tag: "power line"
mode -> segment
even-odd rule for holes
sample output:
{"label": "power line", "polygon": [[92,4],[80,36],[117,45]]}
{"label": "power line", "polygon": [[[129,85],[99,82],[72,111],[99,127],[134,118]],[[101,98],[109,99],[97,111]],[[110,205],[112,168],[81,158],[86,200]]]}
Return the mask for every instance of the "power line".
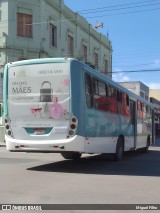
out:
{"label": "power line", "polygon": [[119,10],[131,9],[135,8],[139,7],[137,8],[149,6],[158,5],[160,4],[160,1],[159,3],[155,3],[149,4],[139,5],[126,7],[122,7],[110,9],[104,9],[104,8],[98,11],[96,10],[97,11],[88,12],[84,12],[80,14],[82,14],[95,13],[112,11]]}
{"label": "power line", "polygon": [[136,2],[132,3],[122,4],[109,6],[105,7],[94,8],[90,9],[77,11],[77,12],[82,14],[84,12],[85,14],[85,12],[89,13],[87,12],[92,11],[96,10],[96,11],[100,9],[111,8],[122,6],[128,5],[132,5],[144,3],[154,1],[160,1],[158,0],[150,0],[148,1],[144,1],[138,2],[134,3]]}
{"label": "power line", "polygon": [[[129,66],[123,65],[125,66],[121,65],[121,67],[128,67],[139,66],[150,65],[154,65],[156,63],[145,63],[147,64],[142,64],[128,65]],[[112,66],[115,67],[120,67],[118,66]]]}
{"label": "power line", "polygon": [[134,59],[132,58],[139,58],[146,57],[144,58],[149,57],[153,56],[153,57],[158,54],[160,55],[160,51],[158,51],[154,53],[150,53],[146,54],[148,53],[144,54],[146,53],[140,53],[137,49],[137,53],[135,54],[130,54],[130,55],[128,54],[124,54],[119,56],[117,54],[117,56],[114,54],[112,54],[113,58],[113,60],[117,61],[118,59],[118,61],[120,60],[124,61],[127,57],[128,58],[132,60]]}
{"label": "power line", "polygon": [[[132,63],[134,60],[134,62],[137,61],[138,62],[143,60],[144,61],[148,61],[146,62],[151,61],[152,63],[149,64],[155,64],[159,63],[160,59],[156,59],[158,60],[152,58],[152,60],[150,57],[149,60],[145,60],[147,59],[147,56],[149,57],[149,55],[144,55],[145,56],[140,57],[139,56],[137,60],[137,57],[127,58],[125,57],[123,61],[123,59],[121,60],[114,60],[113,58],[112,63],[116,66],[117,66],[121,65],[122,66],[121,64],[125,64]],[[154,60],[156,62],[153,63]]]}
{"label": "power line", "polygon": [[[119,56],[119,55],[124,55],[125,52],[127,55],[132,54],[137,54],[137,52],[137,51],[133,50],[125,51],[126,50],[122,51],[121,50],[120,54],[117,52],[113,52],[116,54]],[[146,53],[148,51],[155,52],[153,51],[160,50],[160,48],[156,47],[156,48],[149,49],[145,49],[140,51],[139,50],[138,53]],[[123,54],[122,53],[123,51]]]}
{"label": "power line", "polygon": [[151,69],[147,70],[136,70],[122,71],[113,71],[108,73],[113,73],[117,74],[122,73],[136,73],[140,72],[138,73],[143,72],[160,72],[160,69]]}
{"label": "power line", "polygon": [[104,17],[109,16],[122,15],[131,14],[135,13],[144,12],[153,11],[160,10],[160,8],[155,8],[153,9],[140,10],[134,11],[130,11],[126,12],[118,13],[107,15],[103,15],[88,17],[86,17],[87,19],[96,18]]}

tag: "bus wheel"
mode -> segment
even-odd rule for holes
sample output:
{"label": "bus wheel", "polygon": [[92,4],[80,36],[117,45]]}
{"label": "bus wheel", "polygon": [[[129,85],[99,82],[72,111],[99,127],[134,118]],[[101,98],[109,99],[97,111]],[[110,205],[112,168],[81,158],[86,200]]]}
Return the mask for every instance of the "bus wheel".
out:
{"label": "bus wheel", "polygon": [[122,138],[120,137],[117,142],[116,153],[114,155],[114,160],[119,161],[123,159],[124,155],[124,143]]}
{"label": "bus wheel", "polygon": [[142,153],[146,153],[148,151],[150,144],[150,137],[148,136],[147,138],[146,147],[142,148],[141,151]]}
{"label": "bus wheel", "polygon": [[82,154],[78,152],[61,152],[61,155],[66,159],[72,159],[76,160],[80,159],[80,158]]}

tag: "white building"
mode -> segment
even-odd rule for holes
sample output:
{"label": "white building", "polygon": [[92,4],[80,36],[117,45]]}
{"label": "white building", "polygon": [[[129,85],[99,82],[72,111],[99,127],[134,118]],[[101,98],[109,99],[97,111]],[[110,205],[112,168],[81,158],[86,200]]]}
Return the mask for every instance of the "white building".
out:
{"label": "white building", "polygon": [[86,63],[111,77],[112,57],[112,50],[111,43],[108,38],[96,31],[83,17],[69,9],[64,3],[64,0],[13,0],[0,0],[0,68],[3,69],[4,65],[8,62],[25,59],[47,57],[73,57],[83,61]]}

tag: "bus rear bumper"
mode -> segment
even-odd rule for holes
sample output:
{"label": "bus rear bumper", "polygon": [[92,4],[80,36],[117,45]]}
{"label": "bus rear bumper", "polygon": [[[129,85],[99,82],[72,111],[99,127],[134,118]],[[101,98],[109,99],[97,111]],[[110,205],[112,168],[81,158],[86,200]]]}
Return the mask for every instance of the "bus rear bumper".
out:
{"label": "bus rear bumper", "polygon": [[44,141],[36,140],[19,140],[11,138],[12,137],[5,136],[6,146],[6,147],[8,151],[23,152],[58,152],[69,151],[84,152],[84,137],[75,135],[74,137],[68,139],[56,140],[42,140]]}

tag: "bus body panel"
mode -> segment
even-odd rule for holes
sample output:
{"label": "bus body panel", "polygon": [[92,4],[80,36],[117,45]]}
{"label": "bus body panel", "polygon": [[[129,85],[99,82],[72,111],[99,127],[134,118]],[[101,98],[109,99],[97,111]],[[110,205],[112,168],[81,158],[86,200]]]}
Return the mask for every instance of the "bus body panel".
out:
{"label": "bus body panel", "polygon": [[84,126],[85,120],[85,110],[86,112],[85,99],[84,87],[83,76],[83,69],[84,65],[83,64],[78,62],[79,61],[72,61],[71,64],[71,98],[72,96],[71,106],[73,115],[78,119],[78,126],[76,134],[81,136],[85,137],[85,124]]}
{"label": "bus body panel", "polygon": [[4,108],[4,116],[5,118],[8,114],[8,64],[6,64],[4,68],[4,72],[3,83],[3,102],[5,107]]}
{"label": "bus body panel", "polygon": [[73,151],[84,152],[84,138],[80,136],[74,136],[74,137],[69,139],[47,140],[42,140],[41,138],[38,140],[37,141],[33,140],[19,140],[11,138],[7,136],[5,136],[5,140],[7,141],[6,146],[7,150],[12,151],[24,151],[29,152],[33,151],[46,152],[58,152],[69,151]]}

